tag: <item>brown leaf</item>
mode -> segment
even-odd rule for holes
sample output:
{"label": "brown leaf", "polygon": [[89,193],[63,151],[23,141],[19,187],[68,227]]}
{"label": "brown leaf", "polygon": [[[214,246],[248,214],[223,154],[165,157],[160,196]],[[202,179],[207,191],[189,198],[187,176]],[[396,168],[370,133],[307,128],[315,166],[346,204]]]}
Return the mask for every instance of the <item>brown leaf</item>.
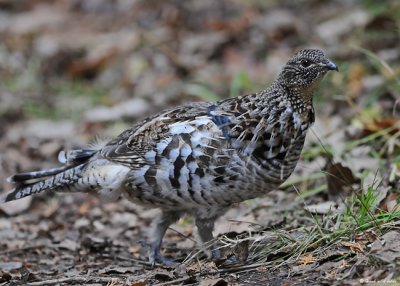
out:
{"label": "brown leaf", "polygon": [[299,265],[304,266],[309,265],[307,264],[311,264],[317,261],[317,258],[315,257],[311,254],[305,254],[300,257],[298,263],[299,261]]}
{"label": "brown leaf", "polygon": [[138,282],[134,282],[129,285],[131,286],[146,286],[146,284],[144,282],[140,281]]}
{"label": "brown leaf", "polygon": [[352,252],[357,253],[363,253],[364,251],[364,247],[361,243],[357,242],[348,242],[345,241],[341,242],[341,244],[346,247],[348,247],[350,248]]}
{"label": "brown leaf", "polygon": [[362,135],[365,136],[369,135],[376,132],[383,130],[383,129],[392,128],[389,132],[390,135],[394,135],[400,131],[400,119],[395,117],[386,117],[384,118],[374,119],[370,121],[363,122],[364,131]]}
{"label": "brown leaf", "polygon": [[399,200],[400,200],[399,195],[398,193],[389,193],[387,197],[381,202],[380,207],[382,209],[388,212],[391,212],[400,211],[400,207]]}
{"label": "brown leaf", "polygon": [[248,257],[249,253],[249,240],[245,240],[236,244],[234,248],[233,249],[233,253],[238,261],[242,263],[245,263]]}
{"label": "brown leaf", "polygon": [[96,57],[77,60],[72,62],[68,69],[69,74],[74,77],[92,78],[103,68],[107,65],[115,54],[116,50],[111,50],[106,53],[99,55]]}
{"label": "brown leaf", "polygon": [[326,176],[328,187],[328,191],[331,196],[335,197],[339,195],[344,196],[351,190],[352,184],[359,182],[359,179],[354,177],[351,169],[345,166],[340,163],[334,163],[329,157],[327,164],[325,168],[326,172]]}

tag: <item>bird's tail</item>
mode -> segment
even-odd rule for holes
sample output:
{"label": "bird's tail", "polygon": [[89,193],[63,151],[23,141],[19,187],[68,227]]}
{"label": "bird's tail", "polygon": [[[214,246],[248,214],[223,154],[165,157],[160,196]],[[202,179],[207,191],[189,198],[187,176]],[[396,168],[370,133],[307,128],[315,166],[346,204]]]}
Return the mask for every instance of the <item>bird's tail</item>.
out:
{"label": "bird's tail", "polygon": [[83,171],[86,167],[88,160],[98,151],[94,149],[78,149],[76,150],[72,150],[66,153],[62,151],[59,155],[58,160],[65,165],[64,166],[47,170],[15,174],[7,179],[7,181],[16,185],[16,187],[9,193],[4,196],[0,196],[0,203],[4,203],[9,201],[16,200],[21,198],[48,190],[53,191],[72,191],[72,189],[79,190],[79,187],[75,184],[80,178]]}
{"label": "bird's tail", "polygon": [[128,167],[115,163],[103,158],[91,159],[98,150],[90,149],[81,149],[77,150],[73,150],[67,153],[61,153],[59,157],[59,161],[65,164],[64,166],[43,171],[32,172],[16,174],[7,179],[10,183],[14,183],[16,186],[12,191],[4,196],[0,196],[0,203],[4,203],[10,201],[18,199],[45,191],[64,192],[92,192],[100,196],[103,200],[108,201],[116,199],[121,194],[121,187],[125,181],[125,179],[130,170]]}
{"label": "bird's tail", "polygon": [[[43,171],[17,174],[9,178],[9,181],[17,182],[17,185],[11,192],[0,198],[0,203],[4,203],[10,201],[15,200],[45,191],[78,191],[80,190],[78,182],[87,164],[86,163],[73,167],[66,168],[68,166]],[[24,181],[44,177],[48,177],[37,182],[29,183]]]}

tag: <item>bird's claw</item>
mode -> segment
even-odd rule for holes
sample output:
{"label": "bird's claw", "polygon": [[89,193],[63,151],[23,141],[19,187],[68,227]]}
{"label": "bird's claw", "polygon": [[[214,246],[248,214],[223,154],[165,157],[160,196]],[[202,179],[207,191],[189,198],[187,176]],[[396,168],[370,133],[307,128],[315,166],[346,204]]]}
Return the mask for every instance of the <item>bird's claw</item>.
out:
{"label": "bird's claw", "polygon": [[159,263],[165,266],[171,267],[175,267],[179,265],[180,264],[176,262],[171,259],[169,259],[165,257],[158,252],[159,253],[151,253],[149,256],[149,261],[152,267],[154,267],[156,263]]}
{"label": "bird's claw", "polygon": [[160,245],[162,245],[158,242],[149,243],[145,241],[142,240],[138,243],[143,247],[144,247],[148,248],[149,258],[149,262],[151,265],[151,267],[154,267],[156,263],[162,264],[162,265],[170,267],[175,267],[180,264],[176,262],[161,255],[160,250]]}

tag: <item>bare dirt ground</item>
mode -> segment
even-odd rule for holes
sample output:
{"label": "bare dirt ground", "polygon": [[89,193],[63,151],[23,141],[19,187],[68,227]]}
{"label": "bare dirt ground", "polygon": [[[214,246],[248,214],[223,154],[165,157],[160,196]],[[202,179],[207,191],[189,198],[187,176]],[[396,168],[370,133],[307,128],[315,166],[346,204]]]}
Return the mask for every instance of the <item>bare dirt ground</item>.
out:
{"label": "bare dirt ground", "polygon": [[46,0],[25,1],[0,0],[0,193],[11,189],[5,178],[15,173],[57,166],[57,155],[62,150],[82,147],[115,136],[141,118],[168,107],[199,100],[210,101],[260,90],[270,83],[287,59],[302,47],[321,47],[338,65],[341,72],[328,75],[318,90],[315,99],[317,118],[295,172],[281,188],[262,198],[235,206],[217,222],[215,232],[225,258],[214,263],[206,260],[196,242],[196,232],[190,217],[183,218],[169,230],[165,238],[163,253],[183,263],[175,269],[158,266],[150,268],[142,241],[146,240],[151,221],[158,211],[134,205],[123,199],[106,204],[87,194],[43,194],[0,206],[0,285],[206,285],[400,285],[400,279],[400,47],[400,6],[398,1],[255,1],[227,0],[222,1],[92,0],[88,1]]}

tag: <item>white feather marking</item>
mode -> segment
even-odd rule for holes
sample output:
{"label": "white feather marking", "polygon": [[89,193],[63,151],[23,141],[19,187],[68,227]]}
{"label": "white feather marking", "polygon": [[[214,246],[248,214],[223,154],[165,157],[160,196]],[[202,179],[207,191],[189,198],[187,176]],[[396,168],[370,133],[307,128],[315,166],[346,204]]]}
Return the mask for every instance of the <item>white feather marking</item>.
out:
{"label": "white feather marking", "polygon": [[192,146],[208,146],[209,141],[213,139],[210,135],[210,133],[209,132],[205,132],[197,131],[192,133],[191,138]]}
{"label": "white feather marking", "polygon": [[188,186],[189,175],[189,171],[187,167],[185,166],[183,166],[180,171],[180,175],[178,180],[180,184],[180,189],[182,193],[187,194]]}
{"label": "white feather marking", "polygon": [[196,129],[187,121],[183,121],[185,122],[177,122],[169,126],[169,130],[172,135],[177,135],[186,133],[190,133],[194,131]]}
{"label": "white feather marking", "polygon": [[200,179],[200,183],[203,190],[210,190],[211,188],[211,183],[210,183],[213,179],[213,177],[208,174],[205,175],[205,176]]}
{"label": "white feather marking", "polygon": [[193,121],[192,121],[197,127],[202,125],[206,125],[212,122],[213,121],[209,118],[211,117],[205,116],[201,116],[199,117],[195,117],[197,118]]}
{"label": "white feather marking", "polygon": [[198,132],[193,132],[191,135],[191,140],[192,146],[202,146],[201,137],[200,132],[196,131]]}
{"label": "white feather marking", "polygon": [[131,169],[125,166],[113,164],[109,164],[111,165],[98,166],[94,168],[90,169],[91,175],[89,175],[93,180],[92,184],[100,183],[99,184],[101,188],[98,192],[101,199],[107,201],[114,200],[120,196],[121,192],[121,186],[125,181],[126,176]]}
{"label": "white feather marking", "polygon": [[59,152],[58,155],[58,161],[63,164],[65,164],[67,161],[65,150],[64,152],[63,150]]}
{"label": "white feather marking", "polygon": [[155,158],[157,154],[154,150],[151,150],[145,153],[145,157],[146,161],[150,164],[155,164]]}
{"label": "white feather marking", "polygon": [[199,149],[194,149],[192,153],[192,155],[196,158],[200,157],[201,156],[205,154]]}
{"label": "white feather marking", "polygon": [[151,167],[147,165],[148,166],[143,166],[143,167],[139,169],[134,172],[135,184],[145,183],[145,179],[144,176],[147,171]]}
{"label": "white feather marking", "polygon": [[192,153],[192,151],[191,147],[187,144],[185,144],[181,149],[180,153],[184,160],[185,159]]}
{"label": "white feather marking", "polygon": [[173,138],[169,137],[164,139],[158,143],[157,144],[156,149],[158,154],[162,154],[162,153],[171,141],[172,139]]}
{"label": "white feather marking", "polygon": [[198,167],[198,166],[197,162],[193,161],[191,161],[187,166],[191,174],[195,173],[195,172]]}
{"label": "white feather marking", "polygon": [[244,148],[243,152],[245,155],[249,155],[253,153],[256,147],[256,143],[254,142],[249,142],[247,146]]}
{"label": "white feather marking", "polygon": [[[192,190],[197,193],[198,191],[199,193],[201,189],[200,178],[197,174],[192,174],[194,173],[191,174],[192,180]],[[196,196],[196,195],[195,193],[196,198],[201,196]]]}
{"label": "white feather marking", "polygon": [[301,126],[302,122],[300,117],[298,113],[296,112],[294,112],[293,115],[293,121],[296,129],[297,127],[297,129]]}
{"label": "white feather marking", "polygon": [[[165,170],[165,172],[169,175],[166,177],[173,177],[174,175],[174,167],[172,162],[168,159],[164,157],[165,158],[161,158],[161,160],[159,164],[159,169]],[[159,172],[158,170],[157,174],[157,176]]]}
{"label": "white feather marking", "polygon": [[171,150],[170,150],[169,154],[169,158],[171,162],[175,162],[175,161],[179,155],[180,153],[179,154],[179,149],[173,149]]}

